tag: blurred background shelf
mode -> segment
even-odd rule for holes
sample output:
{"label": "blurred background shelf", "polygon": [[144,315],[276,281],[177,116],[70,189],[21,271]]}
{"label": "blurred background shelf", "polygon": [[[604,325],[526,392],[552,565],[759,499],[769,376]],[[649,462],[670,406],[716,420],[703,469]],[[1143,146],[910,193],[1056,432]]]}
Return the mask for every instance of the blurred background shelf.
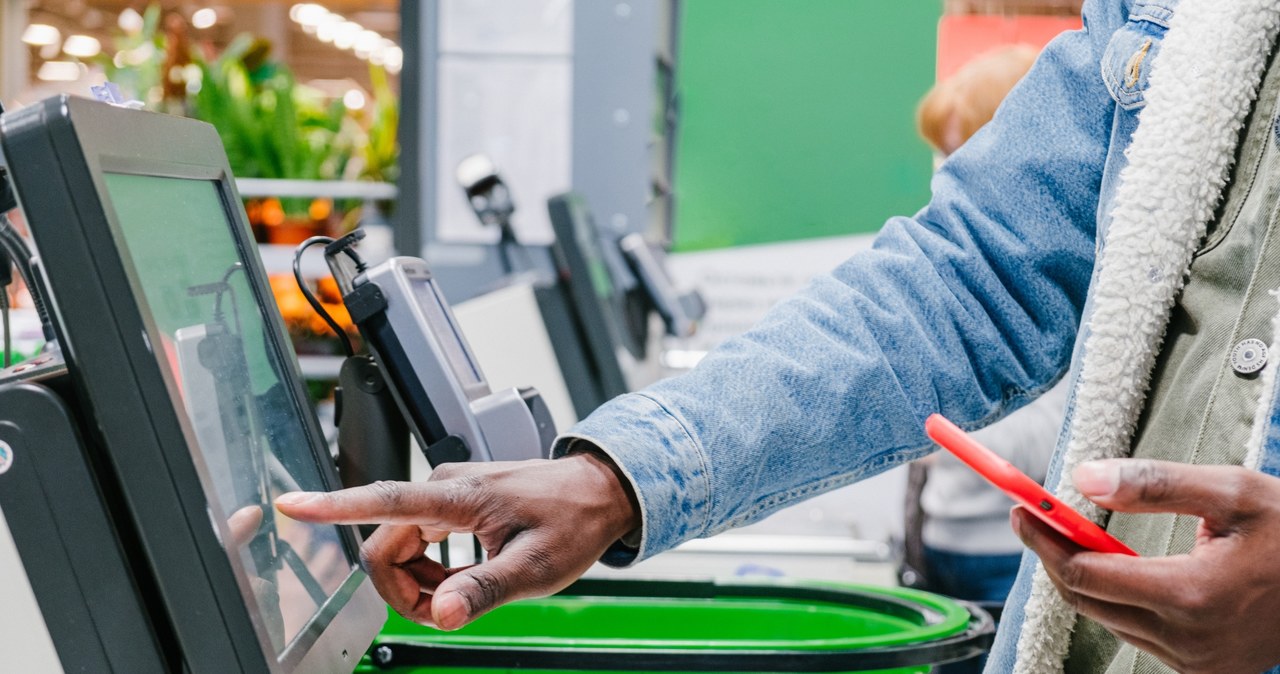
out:
{"label": "blurred background shelf", "polygon": [[240,196],[246,198],[266,197],[289,198],[310,198],[321,197],[336,199],[392,200],[398,196],[397,186],[391,183],[366,181],[324,180],[306,180],[239,178],[236,183]]}

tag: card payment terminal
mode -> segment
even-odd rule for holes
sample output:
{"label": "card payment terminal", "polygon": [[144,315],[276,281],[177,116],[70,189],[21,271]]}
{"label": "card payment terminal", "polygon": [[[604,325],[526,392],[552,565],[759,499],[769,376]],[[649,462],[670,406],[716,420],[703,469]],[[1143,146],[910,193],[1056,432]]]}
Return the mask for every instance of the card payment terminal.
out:
{"label": "card payment terminal", "polygon": [[696,290],[681,290],[677,288],[674,280],[668,272],[665,252],[662,247],[647,240],[640,233],[633,233],[619,239],[618,244],[632,270],[640,280],[655,308],[661,316],[671,336],[684,338],[691,337],[696,332],[698,323],[706,315],[706,304],[701,294]]}
{"label": "card payment terminal", "polygon": [[492,392],[427,263],[419,258],[396,257],[353,275],[341,268],[341,255],[330,254],[328,260],[341,289],[349,312],[389,382],[396,400],[432,466],[445,462],[544,459],[555,436],[555,428],[548,408],[535,388],[515,388]]}

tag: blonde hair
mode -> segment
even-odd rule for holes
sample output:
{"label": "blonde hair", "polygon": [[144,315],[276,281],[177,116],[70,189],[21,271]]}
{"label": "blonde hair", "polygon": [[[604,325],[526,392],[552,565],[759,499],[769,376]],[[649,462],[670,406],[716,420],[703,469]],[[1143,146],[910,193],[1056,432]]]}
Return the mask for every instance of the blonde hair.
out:
{"label": "blonde hair", "polygon": [[1016,45],[993,50],[969,62],[949,78],[935,85],[922,100],[917,111],[917,127],[920,134],[929,144],[944,155],[952,153],[992,118],[997,108],[1012,88],[1028,71],[1038,56],[1039,50],[1026,45]]}

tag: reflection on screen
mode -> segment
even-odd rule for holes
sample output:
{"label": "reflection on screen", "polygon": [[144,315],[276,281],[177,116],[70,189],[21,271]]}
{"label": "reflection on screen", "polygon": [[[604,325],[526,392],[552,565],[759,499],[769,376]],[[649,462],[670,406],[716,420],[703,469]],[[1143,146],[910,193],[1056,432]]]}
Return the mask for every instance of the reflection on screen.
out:
{"label": "reflection on screen", "polygon": [[352,570],[335,527],[290,521],[272,508],[274,497],[291,490],[324,490],[325,486],[311,451],[310,440],[277,350],[269,345],[261,301],[251,289],[216,182],[108,173],[104,178],[120,224],[124,254],[134,267],[147,306],[143,310],[162,338],[152,346],[163,368],[171,374],[198,445],[193,450],[202,475],[213,521],[233,563],[243,568],[246,588],[257,604],[255,612],[278,656]]}

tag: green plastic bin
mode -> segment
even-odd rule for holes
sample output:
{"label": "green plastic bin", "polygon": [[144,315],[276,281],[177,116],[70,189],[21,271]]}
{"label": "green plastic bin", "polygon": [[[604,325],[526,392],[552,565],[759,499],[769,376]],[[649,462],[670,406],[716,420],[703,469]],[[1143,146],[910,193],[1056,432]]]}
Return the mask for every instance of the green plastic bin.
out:
{"label": "green plastic bin", "polygon": [[357,670],[361,674],[432,672],[491,674],[498,671],[591,672],[928,672],[931,665],[977,657],[989,648],[994,630],[991,618],[979,608],[936,595],[906,589],[795,581],[710,582],[583,580],[554,597],[506,605],[456,632],[439,632],[393,615]]}

